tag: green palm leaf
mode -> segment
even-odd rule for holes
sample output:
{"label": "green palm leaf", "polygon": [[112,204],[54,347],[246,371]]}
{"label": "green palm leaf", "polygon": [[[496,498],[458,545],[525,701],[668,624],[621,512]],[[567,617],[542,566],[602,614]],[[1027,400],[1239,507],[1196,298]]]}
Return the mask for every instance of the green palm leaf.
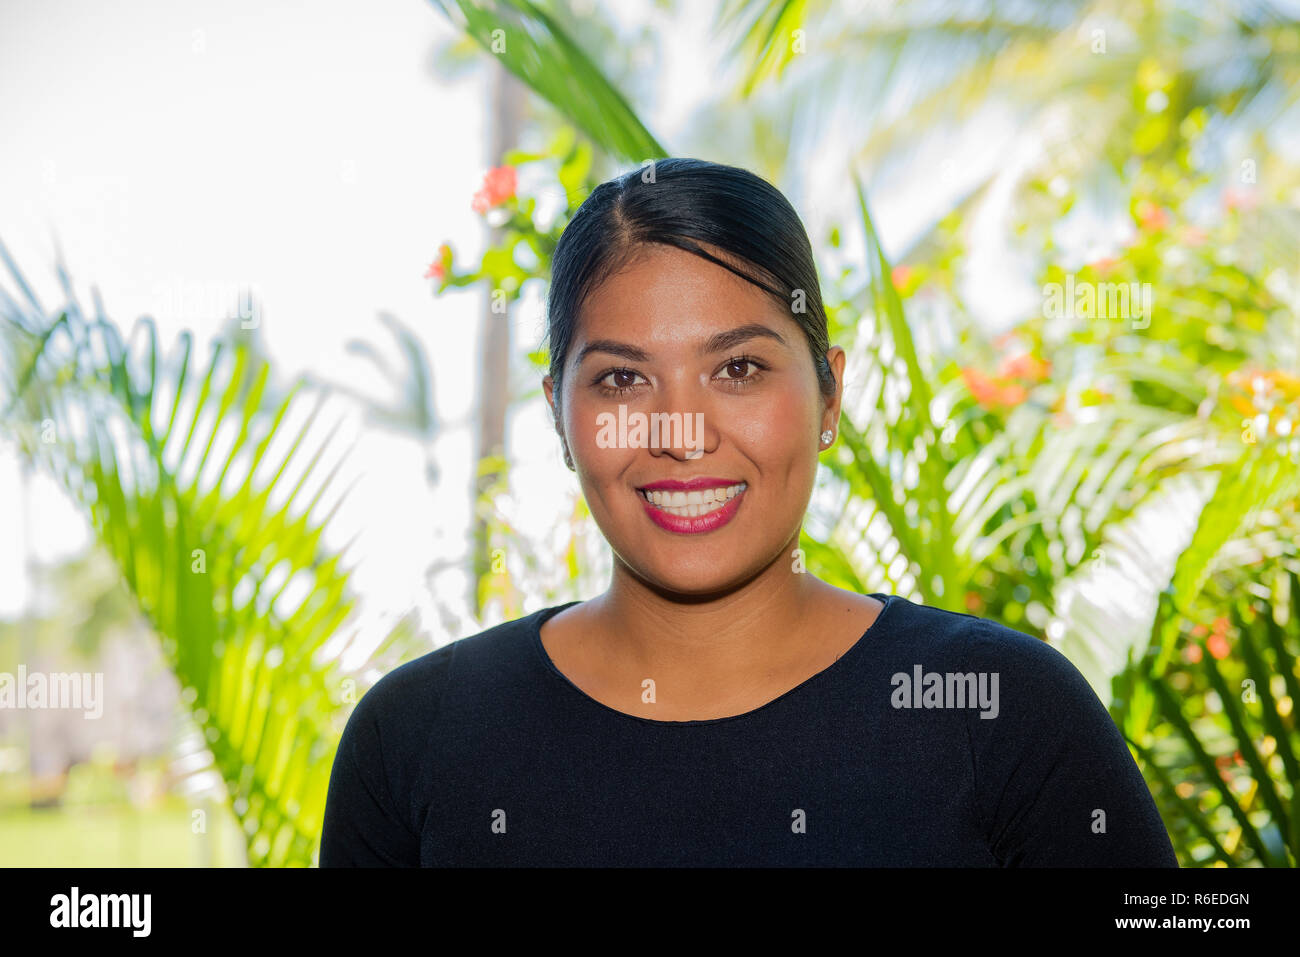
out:
{"label": "green palm leaf", "polygon": [[[1300,833],[1296,804],[1300,743],[1292,705],[1300,691],[1296,673],[1300,666],[1300,574],[1276,567],[1271,575],[1248,578],[1239,570],[1215,581],[1216,606],[1226,607],[1235,640],[1225,647],[1198,646],[1197,655],[1170,659],[1155,645],[1116,679],[1115,716],[1157,787],[1156,798],[1180,848],[1204,848],[1199,864],[1211,858],[1232,865],[1295,866],[1300,859]],[[1179,617],[1172,625],[1158,619],[1157,631],[1167,625],[1185,649],[1187,618]],[[1161,615],[1178,614],[1168,602],[1161,603]]]}
{"label": "green palm leaf", "polygon": [[864,320],[855,329],[836,329],[852,338],[853,366],[865,369],[845,403],[840,425],[840,452],[825,459],[843,509],[838,521],[826,521],[822,540],[845,553],[839,562],[829,563],[822,551],[807,549],[810,559],[820,555],[818,569],[838,580],[915,588],[926,602],[957,610],[978,569],[1027,585],[1033,598],[1050,604],[1053,584],[1092,558],[1108,527],[1135,512],[1169,476],[1206,466],[1191,440],[1205,429],[1177,412],[1131,402],[1113,402],[1090,409],[1091,417],[1062,430],[1044,404],[1027,400],[994,432],[951,367],[946,381],[933,390],[929,382],[939,380],[938,359],[919,354],[860,184],[855,178],[867,253]]}
{"label": "green palm leaf", "polygon": [[621,93],[551,14],[529,0],[431,0],[458,28],[499,59],[502,65],[558,110],[606,151],[627,161],[640,162],[669,155],[642,123]]}
{"label": "green palm leaf", "polygon": [[[132,349],[103,316],[88,320],[66,286],[69,302],[56,321],[44,327],[33,296],[24,307],[7,297],[0,324],[6,346],[5,379],[18,387],[7,394],[2,426],[85,507],[100,540],[116,561],[183,688],[182,694],[225,785],[255,865],[309,865],[319,834],[332,757],[348,707],[360,693],[357,674],[343,671],[338,658],[359,637],[344,630],[354,605],[340,557],[321,546],[321,535],[342,496],[332,496],[338,465],[323,475],[331,441],[313,437],[325,393],[310,402],[300,382],[271,403],[270,367],[243,341],[216,343],[206,364],[194,360],[190,335],[183,335],[173,362],[160,361],[155,325],[147,319],[137,324]],[[395,626],[368,664],[388,668],[420,647],[412,618]],[[24,287],[7,253],[4,259]]]}

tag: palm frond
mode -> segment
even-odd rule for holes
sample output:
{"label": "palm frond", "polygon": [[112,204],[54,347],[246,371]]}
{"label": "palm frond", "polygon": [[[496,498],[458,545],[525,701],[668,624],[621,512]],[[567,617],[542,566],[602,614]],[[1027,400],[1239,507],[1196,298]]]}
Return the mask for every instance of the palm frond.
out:
{"label": "palm frond", "polygon": [[[359,696],[360,673],[344,670],[338,659],[360,636],[345,629],[355,606],[340,555],[322,546],[322,533],[341,499],[333,487],[339,464],[325,470],[334,449],[314,431],[326,393],[311,398],[300,382],[270,403],[270,367],[246,341],[216,342],[206,363],[196,359],[187,333],[170,361],[161,358],[153,321],[139,321],[130,348],[102,314],[90,320],[72,296],[55,322],[45,322],[32,305],[15,315],[11,299],[0,321],[6,342],[5,365],[19,387],[5,396],[2,427],[85,508],[100,542],[116,561],[140,609],[158,634],[166,657],[183,688],[182,696],[222,777],[255,865],[309,865],[318,839],[333,752],[349,705]],[[368,663],[392,665],[421,646],[414,621],[402,619]]]}
{"label": "palm frond", "polygon": [[555,107],[603,149],[626,161],[639,162],[669,155],[590,56],[567,33],[553,15],[528,0],[431,0],[452,22],[492,55],[498,57],[502,65]]}
{"label": "palm frond", "polygon": [[1158,787],[1155,795],[1178,846],[1188,848],[1200,864],[1216,859],[1230,865],[1296,866],[1300,859],[1300,832],[1296,802],[1300,746],[1292,704],[1300,690],[1300,574],[1275,564],[1270,572],[1247,583],[1240,571],[1216,581],[1214,607],[1227,608],[1214,642],[1191,639],[1193,622],[1162,602],[1161,615],[1177,615],[1175,623],[1157,621],[1156,631],[1173,630],[1181,656],[1170,661],[1155,644],[1116,679],[1115,718]]}

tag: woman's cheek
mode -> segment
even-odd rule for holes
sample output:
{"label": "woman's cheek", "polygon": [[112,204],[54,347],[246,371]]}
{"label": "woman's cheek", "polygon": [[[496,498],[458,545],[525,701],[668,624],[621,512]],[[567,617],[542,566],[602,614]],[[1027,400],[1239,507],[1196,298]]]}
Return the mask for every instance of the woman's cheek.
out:
{"label": "woman's cheek", "polygon": [[619,504],[617,492],[634,456],[641,450],[624,448],[602,442],[602,431],[599,424],[599,413],[609,409],[592,405],[577,405],[572,411],[573,418],[570,429],[571,447],[579,473],[585,480],[584,494],[590,504],[603,510],[617,509]]}
{"label": "woman's cheek", "polygon": [[776,460],[806,453],[810,443],[805,433],[814,434],[815,416],[803,397],[776,393],[770,400],[747,407],[742,415],[735,415],[726,428],[744,448],[745,452],[760,463],[766,461],[773,465],[779,464]]}

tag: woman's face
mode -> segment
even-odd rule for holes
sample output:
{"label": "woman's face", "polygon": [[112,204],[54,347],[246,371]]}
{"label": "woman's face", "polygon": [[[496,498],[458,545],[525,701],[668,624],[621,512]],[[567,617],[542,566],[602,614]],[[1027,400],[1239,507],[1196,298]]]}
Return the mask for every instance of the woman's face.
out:
{"label": "woman's face", "polygon": [[[844,352],[835,346],[828,354],[838,387],[831,401],[821,395],[806,337],[795,319],[765,292],[722,267],[675,247],[652,245],[595,290],[585,302],[565,362],[558,423],[592,515],[620,561],[653,586],[673,593],[703,595],[722,591],[753,578],[776,561],[793,562],[785,548],[799,530],[813,487],[823,429],[837,429]],[[547,375],[543,386],[554,411],[553,381]]]}

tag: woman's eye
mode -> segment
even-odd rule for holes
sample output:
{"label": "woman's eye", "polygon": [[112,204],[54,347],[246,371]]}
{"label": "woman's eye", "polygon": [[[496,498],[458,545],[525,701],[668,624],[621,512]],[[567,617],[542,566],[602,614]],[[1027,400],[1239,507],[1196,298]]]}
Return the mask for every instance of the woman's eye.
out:
{"label": "woman's eye", "polygon": [[618,369],[607,373],[601,380],[601,385],[613,390],[624,390],[635,385],[639,377],[638,373],[628,369]]}
{"label": "woman's eye", "polygon": [[756,365],[752,360],[742,359],[736,359],[730,361],[722,367],[723,379],[743,379],[751,376],[750,367],[757,369]]}

